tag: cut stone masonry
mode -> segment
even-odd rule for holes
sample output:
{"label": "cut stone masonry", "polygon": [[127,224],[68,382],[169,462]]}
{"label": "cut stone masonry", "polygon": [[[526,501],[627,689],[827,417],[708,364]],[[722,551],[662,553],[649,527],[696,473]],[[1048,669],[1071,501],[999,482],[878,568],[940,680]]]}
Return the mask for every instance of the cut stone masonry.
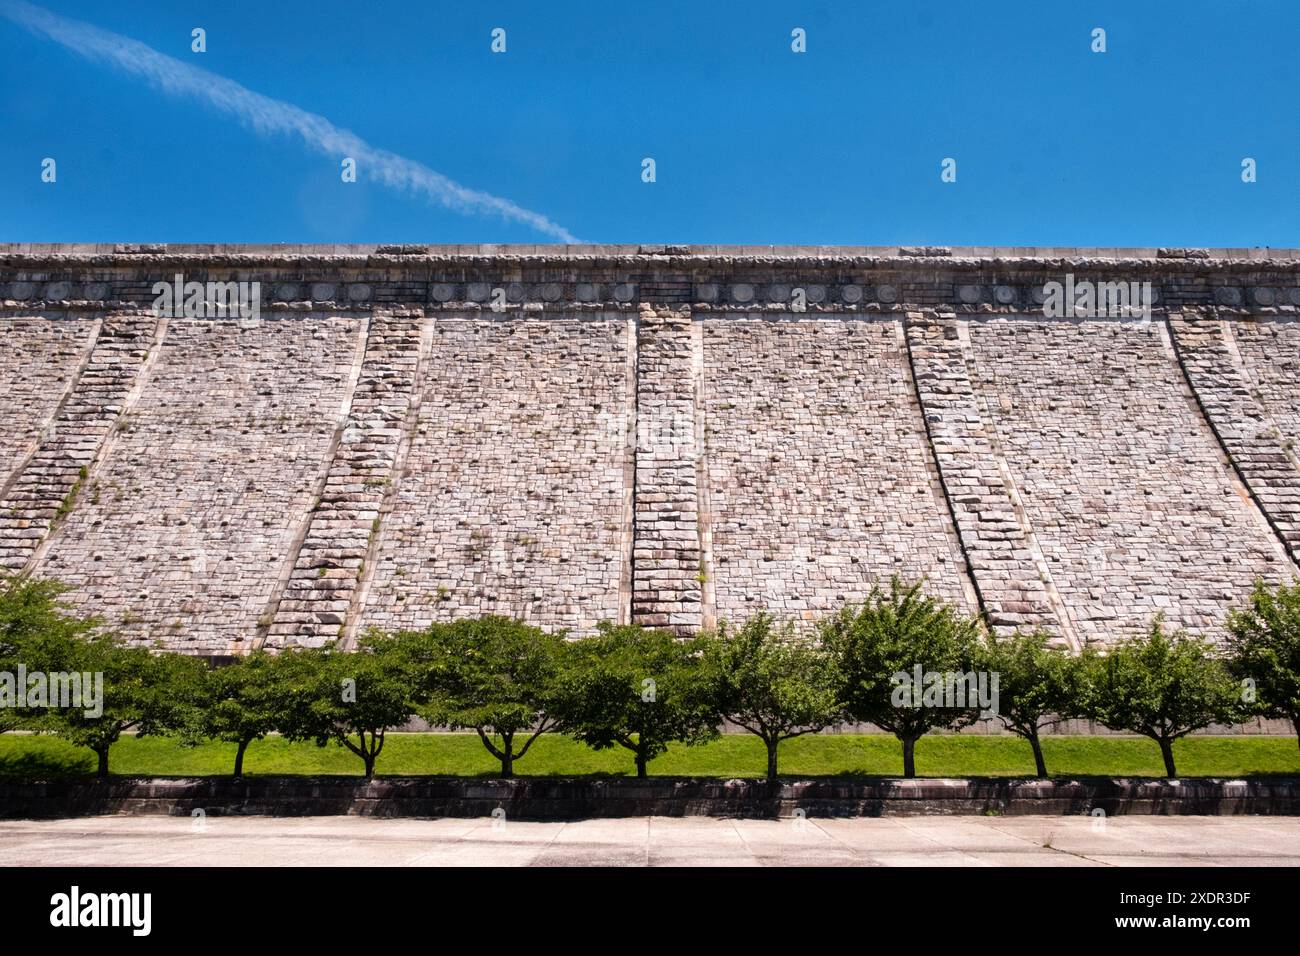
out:
{"label": "cut stone masonry", "polygon": [[1168,340],[1164,321],[1046,321],[1027,316],[1017,320],[992,319],[970,322],[970,373],[997,436],[999,465],[1011,475],[1033,535],[1050,569],[1050,580],[1081,643],[1107,645],[1147,629],[1156,614],[1164,614],[1167,625],[1221,639],[1226,608],[1244,599],[1256,578],[1283,579],[1292,566],[1236,475],[1199,408]]}
{"label": "cut stone masonry", "polygon": [[488,614],[518,617],[550,630],[586,637],[602,622],[619,619],[624,565],[629,370],[628,322],[621,316],[509,316],[475,313],[437,316],[417,387],[419,406],[395,483],[390,513],[382,515],[355,623],[355,628],[418,629],[435,622]]}
{"label": "cut stone masonry", "polygon": [[279,600],[265,641],[266,647],[317,646],[343,636],[385,501],[399,466],[398,454],[415,399],[422,340],[420,319],[375,316],[369,323],[365,352],[342,433],[336,447],[320,497],[310,516],[310,526],[298,550],[292,573]]}
{"label": "cut stone masonry", "polygon": [[74,390],[45,431],[39,445],[0,502],[0,566],[12,572],[22,571],[56,522],[74,506],[100,448],[111,433],[141,375],[160,328],[160,320],[152,318],[111,317],[103,321],[88,360],[77,379]]}
{"label": "cut stone masonry", "polygon": [[259,635],[260,620],[283,585],[282,572],[328,471],[331,447],[363,341],[358,320],[334,318],[306,323],[278,318],[249,323],[171,318],[111,435],[106,438],[74,504],[33,557],[39,572],[70,585],[68,600],[98,615],[130,641],[219,656],[248,651]]}
{"label": "cut stone masonry", "polygon": [[632,613],[633,622],[650,626],[665,626],[684,634],[699,628],[702,620],[703,576],[697,468],[699,455],[695,425],[695,338],[690,311],[645,306],[641,311],[638,333],[637,437]]}
{"label": "cut stone masonry", "polygon": [[0,392],[7,400],[4,419],[0,423],[0,500],[4,497],[31,457],[38,450],[48,427],[70,395],[73,386],[90,357],[101,323],[99,319],[72,319],[14,318],[3,323],[5,349],[0,356]]}
{"label": "cut stone masonry", "polygon": [[1223,321],[1174,315],[1169,318],[1171,333],[1181,361],[1207,419],[1228,452],[1236,470],[1294,561],[1300,561],[1300,467],[1289,441],[1270,412],[1257,397],[1249,375]]}
{"label": "cut stone masonry", "polygon": [[1000,465],[1000,451],[981,399],[972,383],[968,363],[969,342],[956,320],[923,321],[913,317],[905,324],[914,377],[934,454],[938,463],[948,501],[989,626],[999,633],[1042,629],[1058,646],[1077,646],[1053,600],[1043,558],[1015,498],[1015,487]]}
{"label": "cut stone masonry", "polygon": [[760,609],[794,621],[807,634],[820,616],[867,598],[873,587],[888,588],[894,575],[908,584],[924,576],[928,593],[974,612],[963,554],[941,495],[910,372],[899,319],[791,315],[714,317],[704,322],[703,389],[712,535],[712,576],[720,619],[742,621]]}
{"label": "cut stone masonry", "polygon": [[[969,611],[981,610],[998,633],[1042,627],[1060,647],[1111,643],[1147,628],[1154,614],[1215,640],[1256,579],[1291,580],[1300,537],[1300,250],[618,246],[0,246],[0,319],[12,349],[0,363],[0,568],[64,580],[73,604],[103,616],[131,641],[213,656],[338,639],[497,612],[580,638],[617,619],[690,632],[764,608],[805,628],[896,574]],[[259,281],[263,320],[150,317],[153,283],[179,273],[210,281]],[[1151,281],[1152,320],[1046,319],[1045,282]]]}

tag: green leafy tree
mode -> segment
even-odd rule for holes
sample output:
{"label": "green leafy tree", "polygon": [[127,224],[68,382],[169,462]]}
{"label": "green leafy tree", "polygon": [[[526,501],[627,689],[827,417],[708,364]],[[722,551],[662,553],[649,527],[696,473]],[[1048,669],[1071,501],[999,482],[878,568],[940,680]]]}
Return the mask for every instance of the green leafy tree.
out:
{"label": "green leafy tree", "polygon": [[96,618],[77,615],[72,607],[59,599],[69,590],[68,586],[53,580],[32,578],[24,574],[0,578],[0,659],[8,660],[19,651],[38,655],[44,641],[48,641],[52,649],[64,648],[68,640],[89,636],[97,631],[100,623]]}
{"label": "green leafy tree", "polygon": [[50,733],[93,751],[97,758],[97,774],[102,778],[109,775],[109,749],[129,730],[140,736],[178,732],[195,721],[194,710],[200,704],[205,665],[200,659],[173,653],[154,653],[144,646],[124,646],[108,635],[78,640],[60,663],[61,669],[86,675],[102,675],[102,699],[99,713],[90,713],[86,707],[43,707],[28,725],[38,732]]}
{"label": "green leafy tree", "polygon": [[312,740],[322,748],[332,741],[362,759],[366,779],[374,776],[375,764],[383,749],[387,731],[408,721],[414,714],[417,700],[413,693],[417,677],[398,640],[374,632],[363,639],[355,653],[345,653],[328,646],[317,649],[297,649],[283,653],[272,667],[277,672],[273,682],[282,694],[282,711],[278,721],[281,734],[291,740]]}
{"label": "green leafy tree", "polygon": [[[18,575],[0,581],[0,664],[12,674],[21,663],[29,674],[40,671],[51,690],[58,674],[75,675],[83,695],[79,706],[60,707],[61,700],[47,699],[42,706],[29,706],[0,717],[6,727],[21,725],[37,732],[54,734],[96,753],[98,775],[105,778],[109,772],[109,749],[124,733],[157,734],[176,731],[193,719],[204,665],[196,659],[175,654],[151,652],[145,647],[127,647],[100,630],[101,622],[94,617],[77,615],[60,597],[69,589],[59,582]],[[97,688],[103,693],[97,707],[90,699]]]}
{"label": "green leafy tree", "polygon": [[1271,588],[1262,581],[1257,582],[1246,608],[1229,612],[1227,624],[1231,652],[1230,667],[1238,681],[1253,681],[1254,710],[1263,716],[1290,720],[1300,741],[1300,581]]}
{"label": "green leafy tree", "polygon": [[552,711],[571,737],[599,750],[620,745],[633,753],[638,778],[647,776],[647,763],[667,750],[670,742],[698,743],[718,736],[718,722],[707,682],[692,642],[680,641],[669,632],[636,626],[602,623],[596,636],[577,642],[571,649]]}
{"label": "green leafy tree", "polygon": [[1087,706],[1082,691],[1081,668],[1086,666],[1085,660],[1048,647],[1048,636],[1040,631],[1006,637],[990,635],[986,643],[976,649],[976,668],[987,675],[998,674],[998,707],[996,715],[1006,728],[1029,742],[1033,753],[1037,776],[1044,779],[1048,775],[1040,739],[1041,732],[1061,721],[1086,714]]}
{"label": "green leafy tree", "polygon": [[1165,633],[1162,619],[1157,615],[1147,635],[1124,642],[1093,662],[1089,675],[1089,715],[1113,729],[1130,731],[1153,739],[1159,745],[1168,778],[1176,777],[1173,742],[1189,733],[1216,723],[1234,723],[1244,715],[1239,685],[1224,662],[1214,656],[1210,645],[1181,631],[1171,636]]}
{"label": "green leafy tree", "polygon": [[[81,641],[96,633],[100,622],[92,617],[79,615],[60,598],[69,588],[58,582],[21,575],[0,578],[0,670],[16,676],[20,664],[27,672],[72,671],[71,663]],[[17,728],[37,715],[30,709],[0,708],[0,731]]]}
{"label": "green leafy tree", "polygon": [[702,661],[717,713],[762,740],[767,752],[767,780],[774,783],[778,778],[778,750],[780,741],[819,731],[838,722],[843,717],[839,692],[841,680],[832,656],[816,644],[796,638],[791,625],[778,626],[770,615],[762,612],[735,629],[722,624],[715,635],[701,637]]}
{"label": "green leafy tree", "polygon": [[237,747],[233,773],[236,778],[242,776],[245,753],[250,744],[277,730],[285,718],[285,702],[287,695],[284,677],[289,668],[289,658],[258,650],[209,672],[205,682],[202,706],[197,709],[197,720],[191,724],[184,736],[187,743],[205,739],[216,739],[235,743]]}
{"label": "green leafy tree", "polygon": [[513,619],[495,616],[431,625],[426,631],[401,635],[406,655],[421,669],[419,714],[431,724],[459,729],[473,728],[490,754],[501,762],[501,777],[513,777],[515,762],[525,756],[535,741],[545,732],[559,728],[552,709],[568,644],[563,638]]}
{"label": "green leafy tree", "polygon": [[981,634],[979,623],[950,606],[922,593],[920,582],[906,587],[895,577],[888,592],[875,587],[864,604],[847,606],[821,623],[822,641],[835,655],[844,683],[842,694],[849,717],[873,724],[895,735],[902,744],[904,777],[915,777],[914,743],[932,729],[956,729],[971,723],[979,717],[978,693],[962,675],[974,676],[974,661]]}

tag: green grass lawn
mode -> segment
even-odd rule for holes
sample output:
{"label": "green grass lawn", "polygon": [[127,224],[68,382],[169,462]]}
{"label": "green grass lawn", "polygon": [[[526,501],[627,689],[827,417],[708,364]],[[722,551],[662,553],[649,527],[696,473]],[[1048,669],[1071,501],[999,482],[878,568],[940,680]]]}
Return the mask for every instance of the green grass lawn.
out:
{"label": "green grass lawn", "polygon": [[[847,735],[805,736],[781,744],[780,769],[783,776],[902,775],[901,747],[891,736]],[[1196,737],[1176,743],[1175,754],[1181,776],[1300,775],[1300,748],[1293,737]],[[927,736],[916,745],[917,772],[921,776],[1033,776],[1033,761],[1028,745],[1017,737]],[[496,775],[499,766],[487,753],[475,734],[390,734],[376,766],[380,775]],[[1062,776],[1163,776],[1157,745],[1143,737],[1045,737],[1043,744],[1049,772]],[[128,776],[229,775],[233,769],[234,744],[211,742],[188,749],[169,738],[124,738],[111,749],[110,768],[114,774]],[[764,751],[756,737],[734,734],[698,748],[676,747],[650,764],[650,774],[660,776],[760,777],[765,771]],[[0,735],[0,776],[28,778],[93,774],[93,754],[53,737],[5,734]],[[246,775],[297,774],[361,775],[361,760],[334,744],[323,748],[271,738],[250,745],[243,764]],[[634,775],[632,755],[621,749],[597,752],[561,736],[545,735],[515,767],[518,776]]]}

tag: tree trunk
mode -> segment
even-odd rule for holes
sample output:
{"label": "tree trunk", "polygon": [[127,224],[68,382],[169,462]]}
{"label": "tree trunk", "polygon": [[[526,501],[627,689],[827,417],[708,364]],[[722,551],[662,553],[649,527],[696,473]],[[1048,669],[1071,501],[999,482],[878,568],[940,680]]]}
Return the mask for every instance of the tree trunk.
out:
{"label": "tree trunk", "polygon": [[1165,767],[1166,777],[1172,779],[1177,777],[1172,748],[1173,740],[1161,737],[1158,741]]}
{"label": "tree trunk", "polygon": [[774,784],[778,778],[778,761],[777,763],[779,739],[774,738],[765,742],[767,749],[767,781]]}
{"label": "tree trunk", "polygon": [[235,760],[234,771],[234,776],[237,778],[242,777],[242,769],[245,752],[251,740],[245,739],[239,742]]}
{"label": "tree trunk", "polygon": [[502,742],[502,776],[506,778],[513,777],[513,765],[516,755],[513,748],[513,732],[504,732],[501,734]]}
{"label": "tree trunk", "polygon": [[635,753],[636,770],[638,778],[645,778],[648,776],[647,769],[647,762],[643,752],[638,749]]}
{"label": "tree trunk", "polygon": [[904,773],[904,778],[911,778],[915,777],[915,761],[914,756],[915,738],[902,738]]}
{"label": "tree trunk", "polygon": [[366,746],[363,735],[362,739],[363,757],[365,768],[365,778],[369,779],[373,778],[376,759],[376,755],[371,748]]}
{"label": "tree trunk", "polygon": [[1297,737],[1297,743],[1300,747],[1300,715],[1293,716],[1293,725],[1296,731]]}
{"label": "tree trunk", "polygon": [[1047,778],[1048,774],[1045,763],[1040,740],[1036,731],[1029,738],[1035,761],[1036,769],[1036,774],[1038,778]]}
{"label": "tree trunk", "polygon": [[103,748],[95,751],[97,755],[97,776],[101,778],[107,778],[109,775],[109,748],[106,744]]}

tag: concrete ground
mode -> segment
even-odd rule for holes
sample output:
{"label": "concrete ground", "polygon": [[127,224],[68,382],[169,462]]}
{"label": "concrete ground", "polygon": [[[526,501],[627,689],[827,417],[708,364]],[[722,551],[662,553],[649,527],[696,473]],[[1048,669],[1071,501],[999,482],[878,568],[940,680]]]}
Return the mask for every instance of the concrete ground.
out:
{"label": "concrete ground", "polygon": [[1281,817],[1116,817],[1100,821],[1085,817],[911,817],[787,820],[736,820],[699,817],[601,819],[563,823],[496,821],[489,819],[388,820],[358,817],[267,818],[259,817],[192,819],[143,816],[105,816],[51,821],[0,821],[0,865],[43,865],[456,866],[467,865],[553,866],[558,865],[743,865],[985,866],[1300,865],[1300,819]]}

